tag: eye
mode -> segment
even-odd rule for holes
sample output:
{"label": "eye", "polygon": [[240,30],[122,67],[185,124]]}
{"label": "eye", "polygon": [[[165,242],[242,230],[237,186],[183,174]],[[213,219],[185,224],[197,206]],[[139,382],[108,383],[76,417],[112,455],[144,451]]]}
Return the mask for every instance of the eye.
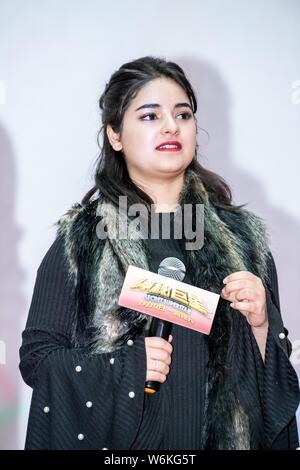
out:
{"label": "eye", "polygon": [[180,114],[176,117],[182,116],[182,118],[180,119],[186,120],[190,119],[192,116],[193,115],[189,112],[184,112]]}
{"label": "eye", "polygon": [[151,121],[157,119],[157,117],[155,113],[149,113],[147,114],[146,114],[140,117],[140,120],[147,121]]}

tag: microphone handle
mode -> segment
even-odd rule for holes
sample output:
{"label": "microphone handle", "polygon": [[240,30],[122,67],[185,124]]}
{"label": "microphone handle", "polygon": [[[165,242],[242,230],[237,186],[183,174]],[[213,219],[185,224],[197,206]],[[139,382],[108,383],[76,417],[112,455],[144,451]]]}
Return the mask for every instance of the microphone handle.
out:
{"label": "microphone handle", "polygon": [[[154,317],[152,321],[149,333],[148,337],[149,336],[155,336],[160,337],[166,340],[168,340],[172,327],[172,323],[158,318]],[[146,393],[153,394],[157,392],[159,390],[160,386],[160,382],[154,381],[146,381],[144,390]]]}

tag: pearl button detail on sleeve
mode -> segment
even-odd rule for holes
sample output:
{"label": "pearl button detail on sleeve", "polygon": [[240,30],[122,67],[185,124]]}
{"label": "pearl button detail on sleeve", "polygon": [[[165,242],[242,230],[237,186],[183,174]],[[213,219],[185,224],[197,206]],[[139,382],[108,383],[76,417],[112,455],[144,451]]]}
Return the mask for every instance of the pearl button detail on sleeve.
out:
{"label": "pearl button detail on sleeve", "polygon": [[282,331],[279,335],[280,340],[281,339],[285,339],[286,336],[285,335]]}
{"label": "pearl button detail on sleeve", "polygon": [[134,345],[133,344],[133,340],[131,339],[130,339],[127,341],[127,345],[130,346]]}
{"label": "pearl button detail on sleeve", "polygon": [[80,433],[79,435],[78,433],[78,440],[83,440],[84,439],[84,435]]}
{"label": "pearl button detail on sleeve", "polygon": [[80,365],[78,365],[75,367],[75,371],[77,372],[81,372],[82,368]]}
{"label": "pearl button detail on sleeve", "polygon": [[135,393],[132,391],[130,392],[128,393],[130,394],[128,394],[130,398],[134,398],[135,397]]}
{"label": "pearl button detail on sleeve", "polygon": [[110,359],[110,364],[112,364],[113,365],[115,361],[115,359],[113,358]]}
{"label": "pearl button detail on sleeve", "polygon": [[49,413],[50,412],[50,408],[47,406],[46,405],[43,409],[44,413]]}
{"label": "pearl button detail on sleeve", "polygon": [[89,408],[91,408],[93,404],[92,403],[91,401],[87,401],[86,403],[86,407]]}

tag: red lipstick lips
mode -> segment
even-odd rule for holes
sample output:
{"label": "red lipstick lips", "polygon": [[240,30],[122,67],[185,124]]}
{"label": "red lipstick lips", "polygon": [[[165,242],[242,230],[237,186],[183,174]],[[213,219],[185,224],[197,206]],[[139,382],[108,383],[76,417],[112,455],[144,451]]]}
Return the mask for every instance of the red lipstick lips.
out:
{"label": "red lipstick lips", "polygon": [[182,146],[179,141],[168,141],[164,142],[155,148],[157,149],[156,150],[162,151],[175,152],[181,150]]}

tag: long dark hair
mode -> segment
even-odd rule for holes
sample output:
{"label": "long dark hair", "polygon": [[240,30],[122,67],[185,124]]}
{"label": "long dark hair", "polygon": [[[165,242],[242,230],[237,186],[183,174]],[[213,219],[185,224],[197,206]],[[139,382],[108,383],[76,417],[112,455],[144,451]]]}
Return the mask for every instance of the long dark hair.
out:
{"label": "long dark hair", "polygon": [[[113,130],[118,133],[122,131],[122,126],[124,115],[132,100],[137,94],[149,81],[161,77],[170,78],[182,87],[190,101],[194,115],[197,110],[197,100],[191,85],[181,67],[175,63],[161,58],[147,56],[124,64],[114,72],[106,86],[104,91],[99,100],[99,106],[102,112],[102,126],[98,134],[98,144],[101,150],[97,162],[94,187],[90,189],[81,202],[85,205],[98,190],[113,203],[118,205],[119,196],[127,196],[129,205],[136,203],[144,203],[149,207],[153,203],[152,199],[133,182],[129,175],[125,161],[121,152],[114,150],[109,141],[106,130],[109,123]],[[225,208],[233,208],[231,190],[225,181],[219,176],[201,166],[195,155],[188,168],[194,170],[200,177],[209,195],[211,202],[217,206]],[[103,133],[103,142],[102,147],[99,143],[101,133]]]}

